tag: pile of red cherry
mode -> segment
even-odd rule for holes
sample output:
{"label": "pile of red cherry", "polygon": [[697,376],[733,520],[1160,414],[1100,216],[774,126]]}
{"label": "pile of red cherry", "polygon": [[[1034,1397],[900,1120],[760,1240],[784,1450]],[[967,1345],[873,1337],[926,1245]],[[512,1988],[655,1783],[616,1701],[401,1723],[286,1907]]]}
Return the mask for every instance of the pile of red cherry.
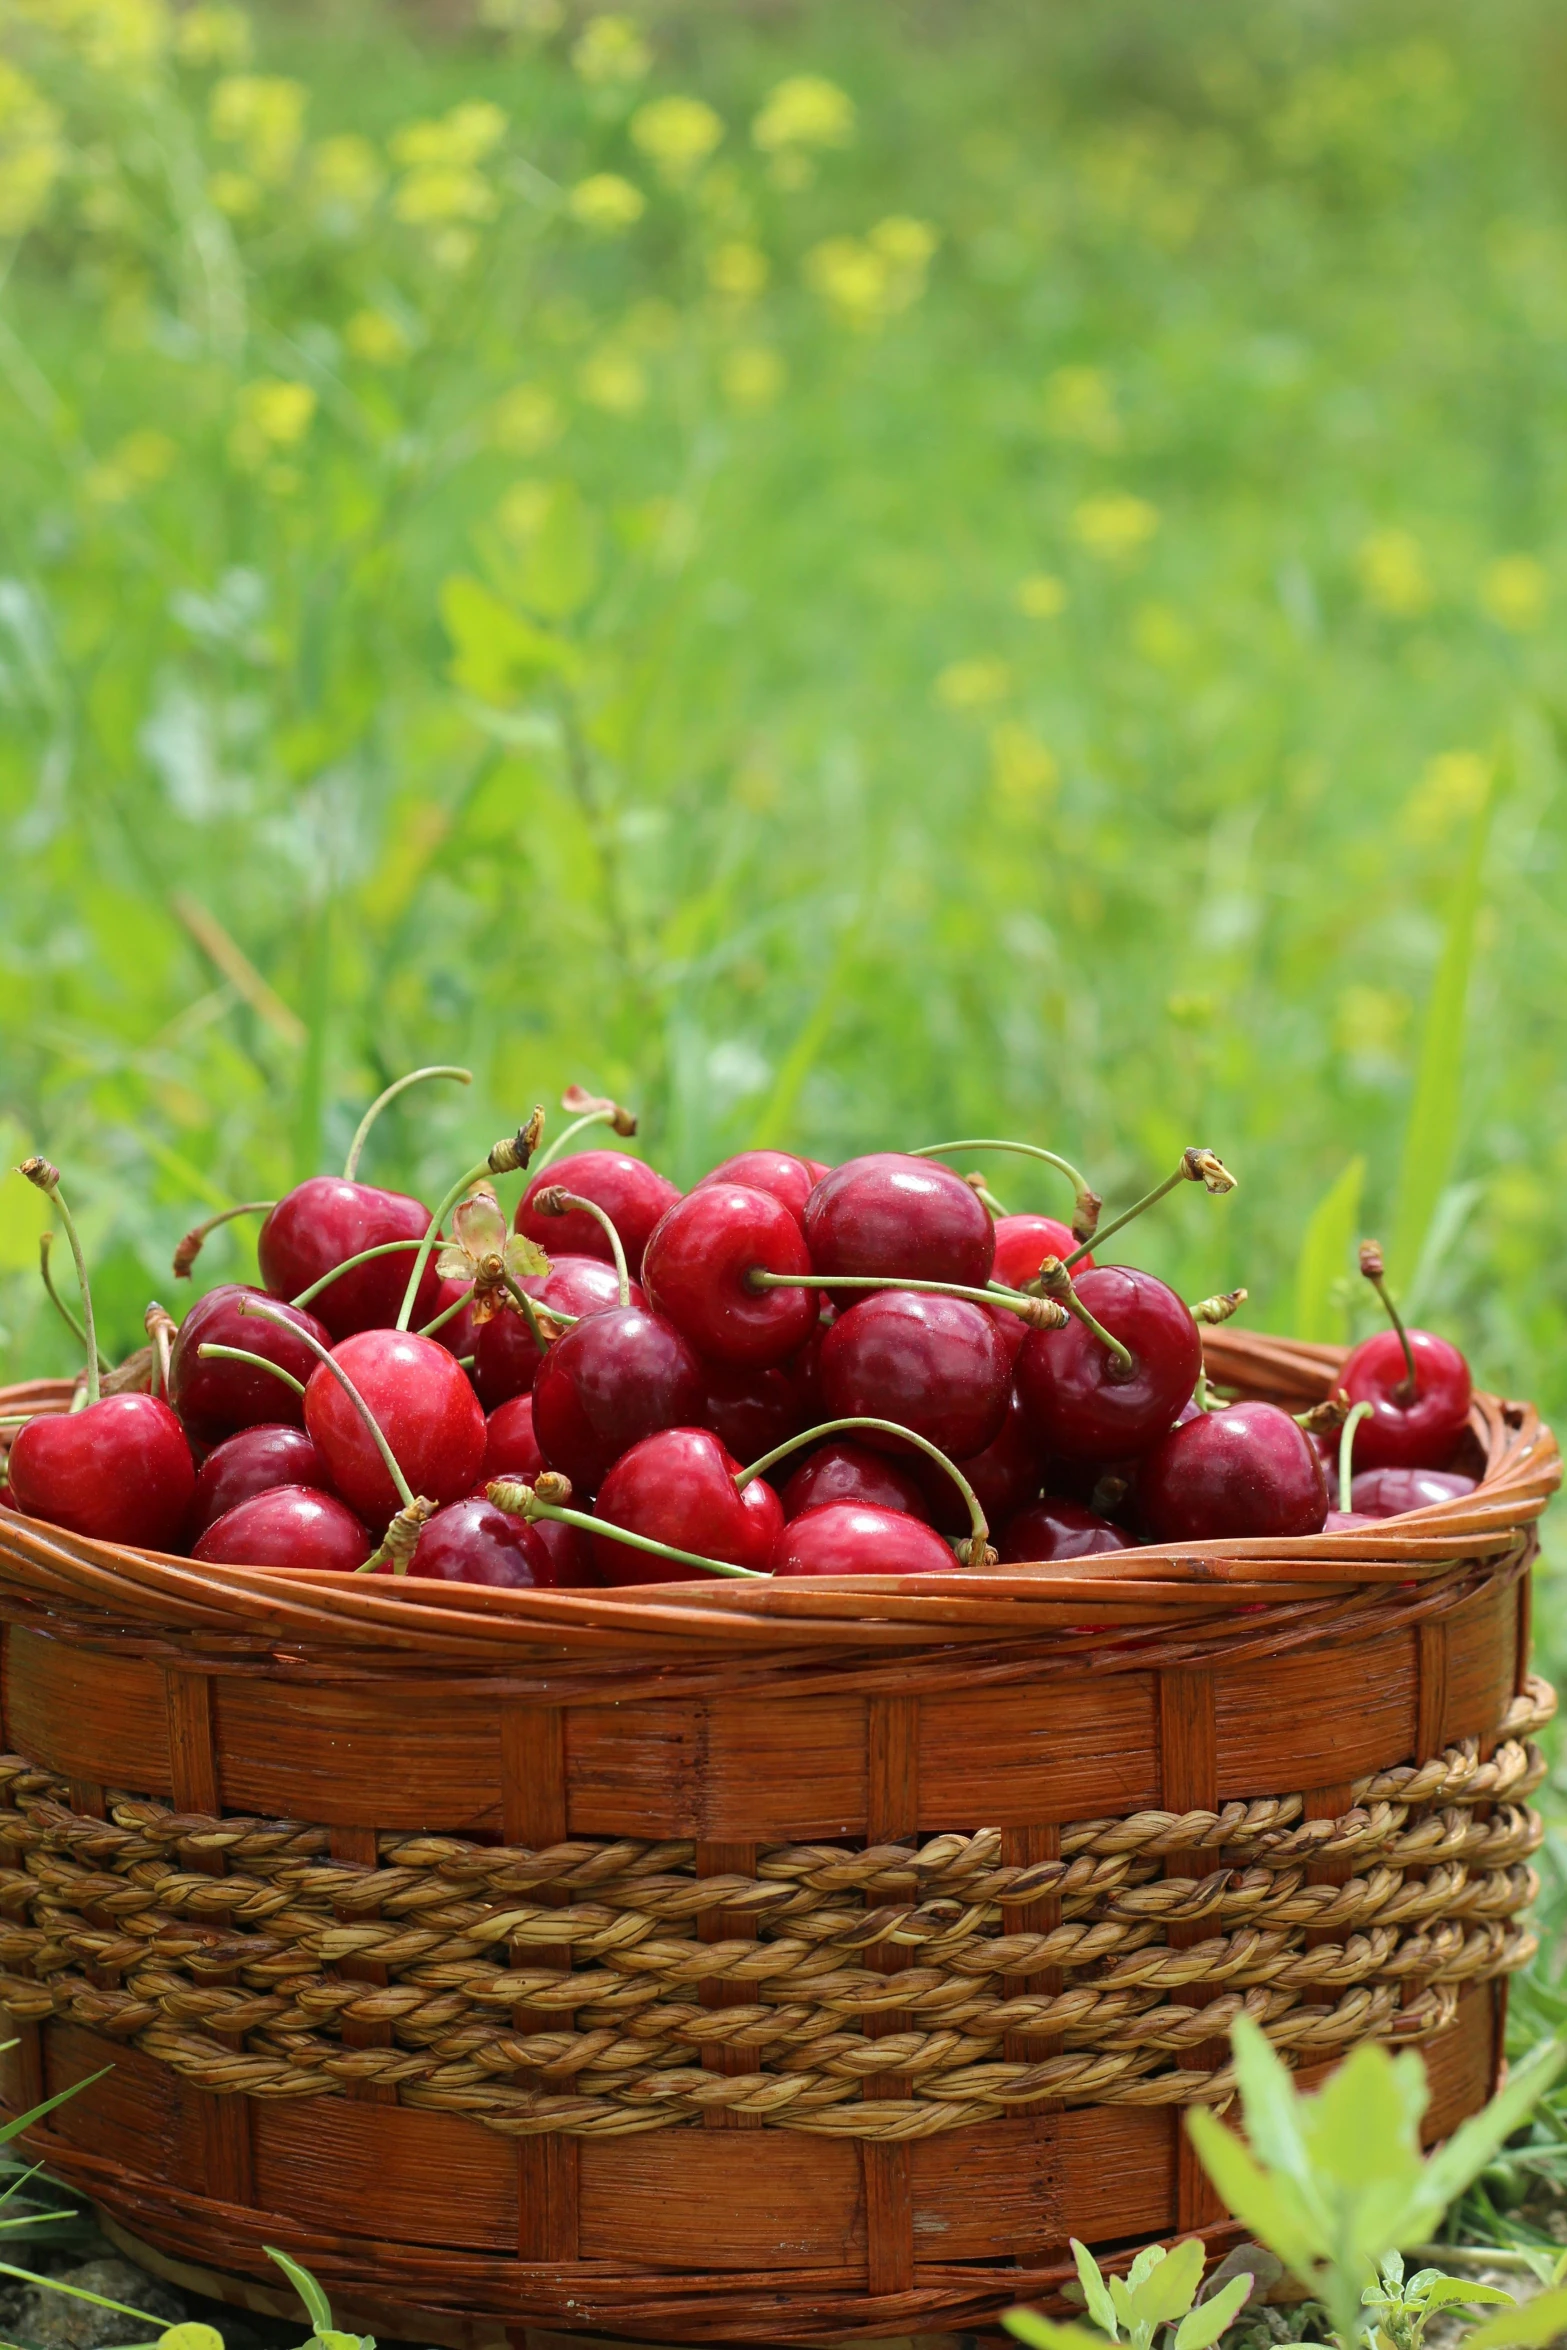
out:
{"label": "pile of red cherry", "polygon": [[[63,1220],[82,1284],[81,1323],[88,1367],[70,1410],[16,1416],[2,1501],[16,1511],[90,1537],[240,1566],[413,1574],[494,1586],[624,1586],[718,1574],[923,1574],[1086,1557],[1148,1543],[1302,1535],[1369,1522],[1472,1489],[1452,1464],[1467,1435],[1471,1377],[1456,1347],[1397,1320],[1373,1243],[1361,1259],[1393,1322],[1350,1353],[1335,1403],[1297,1418],[1265,1401],[1220,1401],[1204,1377],[1200,1323],[1224,1320],[1245,1292],[1192,1307],[1151,1273],[1093,1261],[1100,1202],[1070,1164],[1032,1146],[969,1142],[855,1158],[835,1168],[772,1149],[728,1159],[686,1193],[623,1149],[562,1149],[595,1123],[628,1137],[636,1122],[615,1104],[567,1094],[576,1117],[535,1170],[508,1224],[492,1184],[537,1157],[544,1113],[459,1179],[439,1208],[357,1180],[358,1155],[376,1110],[425,1070],[393,1086],[367,1114],[343,1178],[313,1177],[260,1211],[260,1287],[223,1283],[195,1301],[180,1324],[149,1306],[150,1345],[115,1372],[101,1362],[77,1230],[46,1160],[23,1166]],[[1003,1212],[984,1184],[934,1152],[1019,1148],[1073,1180],[1074,1223]],[[1098,1236],[1098,1242],[1183,1179],[1228,1191],[1233,1180],[1210,1152],[1189,1150],[1174,1175]],[[217,1217],[182,1242],[175,1273],[187,1274]]]}

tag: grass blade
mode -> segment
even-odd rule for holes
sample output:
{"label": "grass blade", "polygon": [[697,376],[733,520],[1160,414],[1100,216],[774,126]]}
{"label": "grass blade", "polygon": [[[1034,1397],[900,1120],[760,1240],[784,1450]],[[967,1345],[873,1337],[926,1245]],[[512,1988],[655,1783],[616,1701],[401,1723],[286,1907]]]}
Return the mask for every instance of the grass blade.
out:
{"label": "grass blade", "polygon": [[1349,1273],[1352,1248],[1358,1232],[1365,1167],[1365,1159],[1358,1155],[1346,1164],[1316,1205],[1304,1229],[1296,1265],[1293,1335],[1320,1344],[1344,1339],[1345,1311],[1333,1298],[1333,1285]]}

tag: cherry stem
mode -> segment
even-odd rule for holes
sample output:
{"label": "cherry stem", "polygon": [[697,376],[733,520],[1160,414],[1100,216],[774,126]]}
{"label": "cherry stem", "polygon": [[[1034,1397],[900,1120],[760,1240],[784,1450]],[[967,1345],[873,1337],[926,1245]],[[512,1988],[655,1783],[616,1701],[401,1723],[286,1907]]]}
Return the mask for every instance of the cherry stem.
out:
{"label": "cherry stem", "polygon": [[407,1576],[423,1526],[435,1512],[437,1505],[423,1496],[415,1498],[393,1515],[379,1545],[353,1573],[360,1574],[375,1572],[383,1565],[389,1565],[394,1576]]}
{"label": "cherry stem", "polygon": [[279,1203],[274,1200],[245,1202],[221,1211],[187,1232],[178,1243],[174,1251],[172,1267],[175,1279],[187,1279],[207,1237],[215,1230],[238,1217],[250,1214],[269,1214]]}
{"label": "cherry stem", "polygon": [[567,1125],[539,1157],[535,1164],[535,1173],[540,1173],[557,1159],[569,1143],[581,1132],[596,1125],[613,1125],[617,1114],[613,1105],[596,1108]]}
{"label": "cherry stem", "polygon": [[976,1175],[966,1178],[976,1195],[995,1221],[1009,1214],[1004,1205]]}
{"label": "cherry stem", "polygon": [[1072,1230],[1074,1237],[1087,1246],[1092,1245],[1103,1199],[1091,1188],[1082,1172],[1062,1157],[1042,1147],[1004,1138],[965,1138],[958,1140],[919,1147],[907,1154],[916,1157],[943,1155],[953,1151],[976,1149],[998,1150],[1032,1158],[1056,1169],[1072,1184],[1075,1194]]}
{"label": "cherry stem", "polygon": [[629,1274],[623,1245],[614,1222],[599,1204],[559,1186],[550,1186],[533,1196],[533,1210],[552,1216],[573,1211],[585,1212],[598,1222],[609,1240],[618,1283],[620,1308],[629,1308]]}
{"label": "cherry stem", "polygon": [[1372,1414],[1373,1406],[1366,1400],[1355,1404],[1346,1417],[1340,1436],[1338,1459],[1338,1506],[1341,1512],[1348,1513],[1352,1511],[1352,1460],[1354,1436],[1359,1423]]}
{"label": "cherry stem", "polygon": [[345,1392],[372,1438],[405,1509],[412,1508],[415,1497],[389,1443],[364,1398],[349,1375],[331,1351],[289,1319],[283,1308],[256,1297],[241,1300],[238,1311],[240,1315],[264,1319],[293,1334],[328,1368]]}
{"label": "cherry stem", "polygon": [[764,1572],[713,1559],[662,1543],[583,1512],[540,1500],[532,1486],[509,1480],[499,1480],[486,1487],[487,1497],[494,1506],[511,1515],[519,1515],[529,1522],[544,1518],[571,1525],[592,1536],[603,1535],[645,1552],[725,1579],[770,1579]]}
{"label": "cherry stem", "polygon": [[521,1287],[518,1281],[509,1272],[503,1276],[508,1293],[521,1313],[541,1355],[547,1354],[550,1340],[540,1324],[535,1302]]}
{"label": "cherry stem", "polygon": [[297,1310],[304,1308],[343,1275],[368,1262],[422,1246],[421,1242],[410,1237],[377,1245],[362,1251],[337,1264],[288,1302]]}
{"label": "cherry stem", "polygon": [[396,1328],[406,1331],[409,1327],[425,1265],[440,1236],[445,1220],[475,1184],[506,1168],[497,1169],[493,1163],[497,1157],[510,1153],[510,1166],[518,1164],[514,1145],[497,1145],[483,1162],[466,1172],[451,1188],[438,1207],[423,1238],[417,1245],[417,1252],[400,1308]]}
{"label": "cherry stem", "polygon": [[888,1276],[786,1275],[753,1266],[744,1277],[746,1286],[756,1292],[786,1287],[895,1291],[956,1297],[985,1306],[1014,1312],[1032,1328],[1052,1329],[1064,1326],[1067,1314],[1058,1305],[1055,1312],[1042,1311],[1055,1301],[994,1285],[984,1288],[926,1280]]}
{"label": "cherry stem", "polygon": [[78,1278],[84,1325],[81,1336],[86,1355],[86,1402],[89,1406],[98,1403],[101,1393],[99,1365],[100,1361],[93,1307],[84,1254],[75,1221],[61,1191],[59,1170],[42,1157],[35,1156],[21,1163],[17,1171],[21,1173],[48,1197],[57,1209],[70,1246]]}
{"label": "cherry stem", "polygon": [[406,1090],[428,1080],[451,1079],[467,1085],[472,1083],[472,1071],[453,1065],[433,1065],[417,1069],[401,1077],[385,1089],[366,1110],[354,1135],[343,1170],[343,1180],[355,1180],[361,1155],[371,1129],[385,1108]]}
{"label": "cherry stem", "polygon": [[165,1308],[155,1300],[149,1302],[144,1314],[144,1328],[151,1342],[154,1361],[154,1393],[160,1383],[163,1400],[171,1401],[171,1368],[172,1348],[177,1326]]}
{"label": "cherry stem", "polygon": [[878,1417],[850,1416],[820,1424],[787,1440],[741,1470],[734,1479],[737,1490],[743,1492],[748,1484],[784,1457],[824,1437],[848,1430],[870,1430],[897,1436],[918,1449],[937,1464],[957,1486],[968,1512],[971,1526],[968,1565],[975,1567],[985,1566],[989,1526],[974,1489],[955,1462],[934,1443],[902,1425]]}
{"label": "cherry stem", "polygon": [[203,1360],[214,1359],[233,1360],[268,1372],[302,1398],[306,1387],[296,1376],[271,1360],[249,1351],[207,1341],[197,1347],[198,1357]]}
{"label": "cherry stem", "polygon": [[1212,1192],[1219,1194],[1235,1188],[1235,1180],[1212,1152],[1193,1145],[1185,1151],[1175,1172],[1062,1260],[1069,1272],[1089,1250],[1090,1245],[1100,1246],[1185,1181],[1201,1182]]}
{"label": "cherry stem", "polygon": [[[60,1295],[54,1284],[50,1262],[53,1234],[46,1230],[39,1235],[39,1267],[41,1279],[48,1295],[60,1316],[73,1333],[77,1341],[85,1350],[87,1341],[82,1323]],[[105,1372],[111,1367],[100,1348],[98,1356],[100,1370]]]}
{"label": "cherry stem", "polygon": [[1080,1322],[1108,1351],[1118,1380],[1123,1383],[1135,1375],[1136,1363],[1131,1351],[1104,1327],[1080,1299],[1066,1266],[1060,1258],[1046,1255],[1032,1285],[1042,1297],[1049,1299]]}
{"label": "cherry stem", "polygon": [[473,1297],[476,1284],[471,1282],[460,1294],[416,1334],[422,1337],[432,1337],[457,1316]]}
{"label": "cherry stem", "polygon": [[1368,1239],[1360,1244],[1359,1258],[1360,1270],[1377,1294],[1399,1339],[1406,1366],[1406,1376],[1393,1391],[1393,1401],[1405,1407],[1414,1401],[1418,1393],[1416,1365],[1408,1332],[1386,1285],[1384,1262],[1380,1245]]}

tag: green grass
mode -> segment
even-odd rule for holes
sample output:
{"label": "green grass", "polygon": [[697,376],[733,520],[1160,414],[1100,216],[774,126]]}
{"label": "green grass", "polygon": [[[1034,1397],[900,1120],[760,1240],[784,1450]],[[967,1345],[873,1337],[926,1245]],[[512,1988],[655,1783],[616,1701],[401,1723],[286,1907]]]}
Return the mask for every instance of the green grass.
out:
{"label": "green grass", "polygon": [[[571,1078],[639,1102],[648,1150],[679,1177],[760,1136],[830,1155],[953,1132],[1015,1131],[1084,1161],[1113,1204],[1204,1141],[1242,1174],[1231,1202],[1182,1194],[1133,1244],[1196,1294],[1244,1281],[1262,1322],[1334,1334],[1366,1319],[1349,1289],[1357,1215],[1393,1245],[1396,1283],[1506,1390],[1564,1399],[1562,753],[1567,544],[1558,420],[1567,360],[1567,45],[1545,0],[1322,6],[893,7],[659,11],[642,83],[585,82],[570,60],[577,24],[538,37],[366,8],[264,14],[252,70],[302,87],[298,153],[287,92],[211,97],[223,68],[127,56],[133,0],[103,0],[61,35],[57,7],[21,0],[7,47],[39,101],[0,97],[0,222],[58,167],[0,293],[0,967],[5,1151],[47,1148],[81,1196],[114,1343],[128,1345],[192,1216],[339,1157],[367,1094],[416,1060],[469,1061],[473,1096],[416,1096],[377,1136],[370,1171],[427,1187]],[[30,1274],[38,1206],[17,1180],[0,1188],[4,1356],[18,1372],[69,1360]],[[828,76],[857,110],[850,143],[768,156],[749,131],[770,90],[799,73]],[[627,120],[670,93],[700,96],[725,130],[706,166],[667,185]],[[474,99],[504,110],[499,141],[431,182],[397,130]],[[647,197],[625,234],[593,235],[570,215],[569,190],[608,171]],[[279,1000],[225,981],[174,910],[181,891],[216,918]],[[239,1235],[212,1247],[213,1277],[248,1261]],[[1009,1202],[1060,1198],[1009,1168]],[[458,203],[492,217],[407,222]]]}

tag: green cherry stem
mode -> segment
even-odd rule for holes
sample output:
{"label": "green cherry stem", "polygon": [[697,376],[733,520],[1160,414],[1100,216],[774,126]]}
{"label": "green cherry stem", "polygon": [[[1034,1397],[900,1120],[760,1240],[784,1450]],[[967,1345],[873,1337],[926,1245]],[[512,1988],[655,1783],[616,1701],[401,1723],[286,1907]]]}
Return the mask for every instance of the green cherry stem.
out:
{"label": "green cherry stem", "polygon": [[93,1406],[100,1400],[100,1359],[92,1301],[84,1254],[75,1221],[61,1191],[59,1170],[40,1155],[23,1161],[17,1170],[46,1195],[57,1210],[71,1250],[79,1284],[84,1325],[82,1339],[86,1357],[86,1403]]}
{"label": "green cherry stem", "polygon": [[1352,1510],[1352,1485],[1353,1475],[1352,1460],[1354,1436],[1360,1421],[1372,1415],[1373,1406],[1366,1400],[1355,1404],[1346,1417],[1340,1436],[1338,1459],[1338,1506],[1341,1512],[1348,1513]]}
{"label": "green cherry stem", "polygon": [[[548,1353],[550,1341],[539,1320],[536,1303],[521,1287],[517,1280],[508,1272],[503,1277],[507,1291],[520,1312],[541,1355]],[[574,1323],[577,1317],[557,1317]]]}
{"label": "green cherry stem", "polygon": [[433,1337],[460,1313],[473,1297],[476,1284],[470,1283],[455,1299],[416,1334],[422,1337]]}
{"label": "green cherry stem", "polygon": [[320,1294],[347,1273],[368,1262],[402,1252],[417,1249],[422,1245],[420,1241],[410,1237],[373,1246],[356,1254],[334,1266],[288,1302],[297,1310],[308,1307]]}
{"label": "green cherry stem", "polygon": [[850,1416],[820,1424],[787,1440],[742,1469],[734,1478],[737,1490],[743,1492],[748,1484],[781,1460],[806,1445],[845,1430],[870,1430],[897,1436],[918,1449],[939,1466],[957,1486],[970,1518],[971,1534],[968,1563],[976,1568],[985,1565],[989,1528],[975,1490],[954,1461],[929,1440],[902,1425],[876,1417]]}
{"label": "green cherry stem", "polygon": [[754,1267],[744,1277],[747,1286],[756,1292],[780,1288],[813,1288],[829,1290],[895,1291],[956,1297],[985,1306],[1012,1311],[1031,1328],[1053,1329],[1062,1327],[1067,1317],[1065,1310],[1042,1296],[1032,1296],[997,1285],[984,1288],[911,1278],[864,1275],[785,1275]]}
{"label": "green cherry stem", "polygon": [[536,1108],[527,1122],[513,1137],[504,1138],[493,1146],[485,1161],[468,1170],[449,1190],[434,1213],[414,1260],[395,1326],[404,1332],[408,1329],[426,1262],[440,1237],[445,1220],[474,1185],[490,1177],[526,1168],[542,1131],[544,1115],[542,1108]]}
{"label": "green cherry stem", "polygon": [[283,1367],[251,1351],[210,1342],[199,1345],[197,1351],[200,1359],[233,1360],[268,1372],[302,1398],[305,1392],[305,1384]]}
{"label": "green cherry stem", "polygon": [[629,1273],[623,1245],[614,1222],[600,1205],[559,1185],[552,1185],[533,1195],[533,1211],[553,1216],[576,1211],[586,1212],[597,1221],[609,1241],[618,1282],[619,1304],[622,1309],[629,1306]]}
{"label": "green cherry stem", "polygon": [[[54,1283],[50,1261],[50,1254],[54,1236],[47,1230],[39,1235],[39,1271],[46,1292],[57,1311],[84,1350],[87,1343],[85,1330],[80,1320],[60,1295]],[[111,1367],[100,1347],[98,1354],[100,1371],[105,1372]]]}
{"label": "green cherry stem", "polygon": [[487,1497],[497,1509],[532,1522],[543,1517],[573,1526],[590,1535],[608,1537],[649,1554],[722,1578],[768,1580],[767,1574],[676,1548],[577,1510],[540,1499],[533,1486],[510,1480],[499,1480],[487,1486]]}
{"label": "green cherry stem", "polygon": [[1050,1166],[1066,1177],[1075,1190],[1072,1234],[1086,1246],[1093,1242],[1102,1203],[1101,1196],[1094,1191],[1081,1171],[1061,1156],[1041,1147],[1006,1138],[966,1138],[919,1147],[908,1154],[915,1157],[944,1155],[949,1152],[974,1149],[997,1150],[1031,1158]]}
{"label": "green cherry stem", "polygon": [[1076,1319],[1104,1346],[1111,1358],[1116,1378],[1123,1383],[1135,1374],[1136,1364],[1131,1351],[1104,1327],[1081,1300],[1062,1259],[1046,1255],[1032,1284],[1041,1297],[1051,1300],[1062,1310]]}
{"label": "green cherry stem", "polygon": [[[578,1134],[596,1125],[608,1125],[619,1135],[629,1137],[637,1132],[637,1120],[634,1114],[615,1103],[604,1100],[595,1102],[583,1114],[577,1117],[552,1141],[535,1162],[535,1173],[541,1173],[557,1159]],[[569,1096],[563,1105],[569,1108],[576,1106]]]}
{"label": "green cherry stem", "polygon": [[1236,1180],[1212,1152],[1197,1145],[1185,1150],[1175,1172],[1082,1244],[1063,1261],[1069,1272],[1087,1252],[1090,1246],[1099,1247],[1185,1181],[1202,1182],[1209,1191],[1217,1195],[1236,1189]]}
{"label": "green cherry stem", "polygon": [[456,1065],[433,1065],[414,1070],[393,1082],[374,1100],[364,1114],[353,1138],[343,1169],[343,1180],[355,1180],[361,1155],[372,1127],[387,1106],[409,1088],[433,1079],[450,1079],[467,1085],[472,1083],[472,1071]]}
{"label": "green cherry stem", "polygon": [[171,1401],[171,1368],[173,1343],[177,1334],[177,1325],[162,1304],[155,1300],[149,1302],[144,1314],[144,1327],[152,1349],[154,1368],[153,1393],[161,1392],[164,1401]]}
{"label": "green cherry stem", "polygon": [[243,1202],[217,1213],[186,1233],[177,1244],[173,1255],[172,1268],[175,1279],[188,1279],[206,1239],[214,1230],[239,1217],[252,1214],[268,1215],[279,1203],[274,1200]]}
{"label": "green cherry stem", "polygon": [[244,1298],[238,1308],[239,1315],[263,1319],[289,1332],[302,1342],[333,1375],[348,1397],[372,1438],[405,1510],[412,1508],[415,1498],[397,1459],[366,1401],[349,1375],[330,1350],[289,1319],[284,1309],[269,1300]]}
{"label": "green cherry stem", "polygon": [[1384,1259],[1380,1244],[1373,1240],[1362,1240],[1359,1250],[1359,1270],[1375,1291],[1398,1337],[1406,1365],[1406,1376],[1394,1392],[1394,1399],[1401,1404],[1411,1403],[1419,1393],[1415,1360],[1407,1330],[1386,1284]]}

